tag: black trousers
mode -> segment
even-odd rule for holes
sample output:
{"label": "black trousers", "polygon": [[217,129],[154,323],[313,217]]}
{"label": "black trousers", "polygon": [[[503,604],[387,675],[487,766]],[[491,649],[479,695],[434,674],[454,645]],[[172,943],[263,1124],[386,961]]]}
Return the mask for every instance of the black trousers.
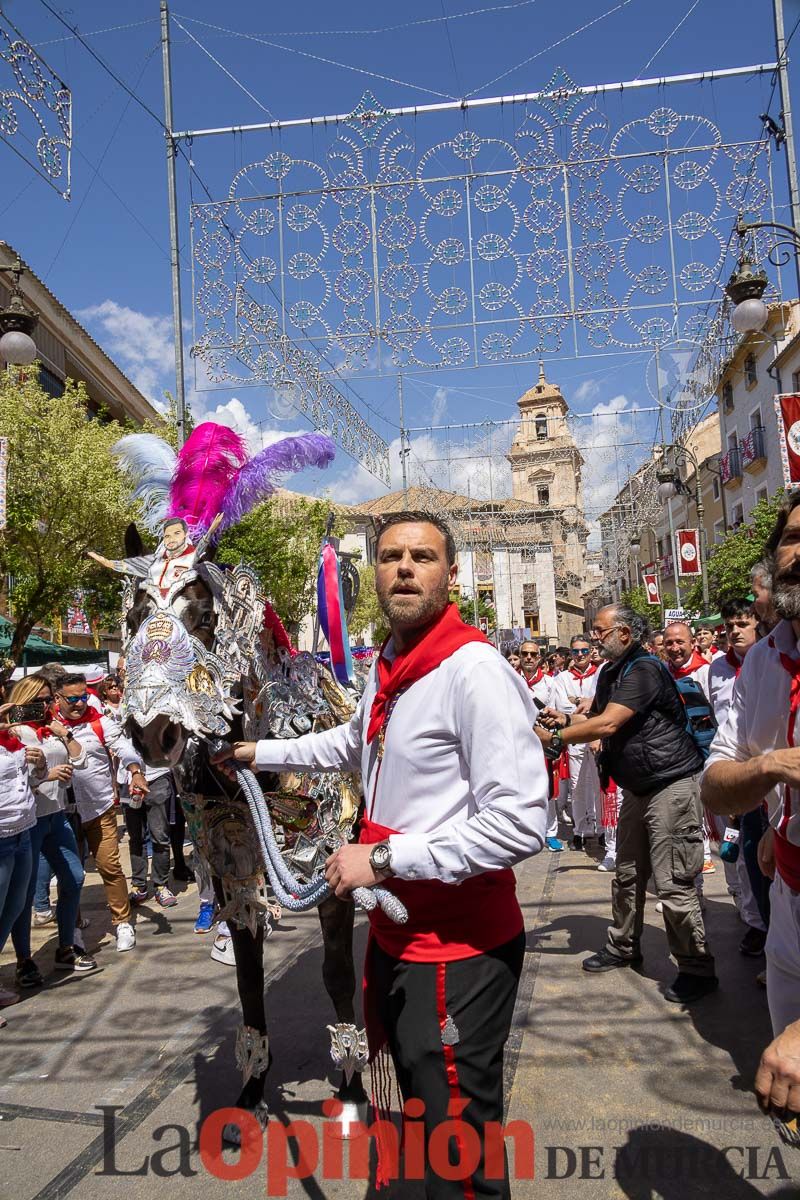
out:
{"label": "black trousers", "polygon": [[[424,1102],[425,1135],[428,1144],[436,1127],[452,1118],[447,1106],[459,1098],[468,1101],[461,1119],[475,1129],[482,1148],[479,1165],[466,1180],[447,1180],[435,1168],[441,1160],[441,1139],[436,1154],[426,1154],[425,1190],[429,1200],[464,1200],[471,1197],[505,1200],[510,1196],[506,1165],[503,1179],[485,1177],[483,1148],[485,1127],[488,1122],[503,1123],[503,1050],[509,1033],[525,949],[524,932],[487,954],[443,964],[413,963],[395,959],[382,951],[373,938],[370,949],[370,982],[380,1020],[386,1032],[403,1100],[414,1098]],[[450,1162],[463,1161],[451,1141]],[[454,1045],[445,1045],[448,1034],[458,1038]]]}

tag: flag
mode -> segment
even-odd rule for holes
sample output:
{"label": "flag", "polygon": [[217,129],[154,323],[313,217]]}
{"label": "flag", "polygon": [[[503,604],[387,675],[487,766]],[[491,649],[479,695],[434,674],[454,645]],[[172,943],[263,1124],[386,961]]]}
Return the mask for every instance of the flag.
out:
{"label": "flag", "polygon": [[785,488],[790,489],[800,487],[800,394],[777,395],[775,402],[779,425],[781,454]]}
{"label": "flag", "polygon": [[332,672],[340,683],[349,683],[353,676],[353,669],[338,557],[332,545],[325,543],[320,556],[317,581],[318,612],[320,625],[330,647]]}
{"label": "flag", "polygon": [[658,577],[656,573],[643,573],[643,581],[647,597],[647,602],[652,605],[660,605],[661,601]]}
{"label": "flag", "polygon": [[676,535],[678,571],[678,576],[697,576],[701,574],[699,539],[699,531],[695,529],[677,531]]}

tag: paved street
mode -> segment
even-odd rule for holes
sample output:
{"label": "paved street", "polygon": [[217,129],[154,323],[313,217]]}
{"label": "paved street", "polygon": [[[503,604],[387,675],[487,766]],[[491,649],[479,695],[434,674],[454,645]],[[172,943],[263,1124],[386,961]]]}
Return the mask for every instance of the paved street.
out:
{"label": "paved street", "polygon": [[[542,855],[518,871],[528,933],[528,954],[507,1061],[508,1118],[530,1122],[535,1134],[535,1180],[517,1180],[511,1191],[515,1198],[631,1197],[636,1200],[800,1196],[800,1152],[785,1148],[757,1109],[750,1089],[760,1050],[770,1035],[765,996],[755,979],[764,961],[744,959],[737,951],[742,928],[724,891],[722,871],[706,878],[707,920],[721,980],[721,990],[686,1013],[663,1002],[659,991],[673,975],[654,902],[648,905],[644,970],[589,977],[578,968],[582,956],[603,943],[611,883],[584,854]],[[131,1193],[172,1200],[264,1196],[267,1184],[263,1161],[249,1180],[221,1181],[205,1172],[194,1145],[199,1124],[213,1110],[235,1098],[239,1083],[232,1056],[237,1017],[234,971],[210,960],[211,939],[192,933],[197,904],[193,885],[181,894],[180,906],[165,912],[150,904],[139,911],[135,952],[116,955],[97,874],[87,876],[85,913],[93,919],[86,938],[103,969],[89,978],[61,979],[49,972],[54,944],[52,926],[35,932],[36,958],[48,981],[44,990],[5,1012],[0,1090],[0,1196],[5,1200],[112,1200]],[[268,945],[270,1027],[275,1058],[267,1100],[276,1119],[321,1122],[321,1103],[329,1093],[327,1024],[332,1015],[321,982],[317,916],[286,917]],[[288,1183],[288,1195],[313,1199],[379,1196],[417,1200],[420,1185],[406,1182],[377,1193],[367,1181],[323,1179],[321,1168],[313,1178]],[[116,1106],[116,1152],[104,1162],[102,1106]],[[14,963],[8,949],[0,959],[0,983],[9,984]],[[358,931],[358,954],[366,943],[363,924]],[[182,1135],[187,1145],[183,1159],[175,1147]],[[148,1176],[120,1174],[142,1170],[149,1155]]]}

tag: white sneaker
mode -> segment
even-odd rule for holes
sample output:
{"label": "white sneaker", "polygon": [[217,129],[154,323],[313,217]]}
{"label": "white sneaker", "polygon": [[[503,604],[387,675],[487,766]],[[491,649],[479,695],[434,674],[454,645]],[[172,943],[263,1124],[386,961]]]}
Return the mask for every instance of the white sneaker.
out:
{"label": "white sneaker", "polygon": [[118,924],[116,932],[117,946],[116,948],[118,952],[123,952],[128,951],[134,948],[136,943],[136,938],[133,926],[127,922]]}
{"label": "white sneaker", "polygon": [[41,927],[53,922],[55,915],[51,907],[46,910],[40,911],[34,909],[33,918],[33,927]]}
{"label": "white sneaker", "polygon": [[597,866],[597,870],[605,872],[614,872],[616,865],[616,858],[607,854],[602,861]]}
{"label": "white sneaker", "polygon": [[655,909],[657,913],[662,914],[663,912],[663,903],[659,901],[655,904]]}
{"label": "white sneaker", "polygon": [[212,959],[225,965],[235,966],[235,961],[233,943],[232,937],[219,934],[214,941],[211,952]]}

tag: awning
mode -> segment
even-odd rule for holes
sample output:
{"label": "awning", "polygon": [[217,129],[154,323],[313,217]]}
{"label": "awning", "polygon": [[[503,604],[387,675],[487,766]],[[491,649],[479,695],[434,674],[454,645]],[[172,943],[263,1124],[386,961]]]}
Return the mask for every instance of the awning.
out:
{"label": "awning", "polygon": [[[72,664],[95,663],[102,654],[94,648],[82,649],[55,643],[32,633],[26,641],[19,666],[38,666],[48,662],[60,662],[66,665]],[[12,622],[0,616],[0,657],[7,655],[10,649],[15,628]]]}

